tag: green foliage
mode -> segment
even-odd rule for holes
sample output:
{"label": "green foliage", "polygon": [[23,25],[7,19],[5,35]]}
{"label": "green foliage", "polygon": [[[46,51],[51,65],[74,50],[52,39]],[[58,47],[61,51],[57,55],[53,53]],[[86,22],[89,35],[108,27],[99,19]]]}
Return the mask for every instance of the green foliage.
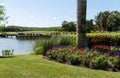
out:
{"label": "green foliage", "polygon": [[42,46],[40,47],[36,47],[34,51],[36,52],[34,53],[38,55],[39,54],[43,54],[43,50],[42,52],[43,48]]}
{"label": "green foliage", "polygon": [[2,28],[2,31],[5,32],[17,32],[30,31],[54,31],[58,28],[60,27],[49,27],[45,28],[35,27],[26,27],[18,26],[10,25],[12,26],[7,26]]}
{"label": "green foliage", "polygon": [[112,31],[119,30],[120,26],[120,21],[119,23],[120,19],[120,12],[116,11],[112,11],[108,18],[107,17],[107,22],[108,28],[110,31],[114,30]]}
{"label": "green foliage", "polygon": [[64,21],[62,23],[62,27],[63,31],[69,31],[67,32],[76,31],[76,24],[74,22],[70,22]]}
{"label": "green foliage", "polygon": [[106,31],[114,31],[119,30],[120,26],[120,22],[119,24],[120,18],[120,12],[116,11],[111,11],[113,12],[107,11],[103,11],[105,12],[100,12],[96,17],[96,21],[97,27],[98,25],[101,30],[102,30],[102,29]]}
{"label": "green foliage", "polygon": [[66,52],[63,52],[59,54],[57,58],[60,63],[62,63],[66,62],[68,58],[66,57],[68,57]]}
{"label": "green foliage", "polygon": [[[87,35],[87,43],[89,47],[93,47],[91,46],[98,44],[102,44],[112,46],[120,45],[120,36],[116,35]],[[72,43],[75,47],[76,45],[76,35],[72,36]]]}
{"label": "green foliage", "polygon": [[[69,31],[67,32],[76,31],[76,24],[73,22],[63,21],[62,23],[62,27],[63,31]],[[89,32],[94,31],[94,29],[93,20],[91,18],[90,20],[86,20],[86,32],[91,33]]]}
{"label": "green foliage", "polygon": [[46,55],[46,51],[53,47],[53,41],[50,39],[46,39],[42,40],[37,40],[34,45],[34,48],[35,54],[43,54],[45,56]]}
{"label": "green foliage", "polygon": [[62,27],[58,27],[60,28],[55,29],[55,31],[63,31]]}
{"label": "green foliage", "polygon": [[43,56],[45,56],[47,51],[48,50],[52,48],[53,47],[53,43],[54,41],[46,39],[47,40],[44,40],[41,44],[42,48],[43,46],[42,50]]}
{"label": "green foliage", "polygon": [[50,39],[38,40],[35,42],[34,47],[35,54],[41,54],[46,55],[46,51],[53,48],[53,47],[62,46],[66,46],[71,45],[72,42],[70,37],[62,35],[63,36],[54,35],[56,36],[54,36]]}
{"label": "green foliage", "polygon": [[6,26],[4,25],[8,22],[6,21],[8,18],[6,15],[5,11],[5,7],[4,6],[0,4],[0,26]]}
{"label": "green foliage", "polygon": [[47,51],[46,56],[51,60],[55,60],[56,59],[58,55],[56,54],[55,50],[50,49],[50,50]]}
{"label": "green foliage", "polygon": [[113,68],[117,66],[119,62],[119,59],[116,57],[109,57],[107,63],[108,61],[108,66]]}
{"label": "green foliage", "polygon": [[[115,69],[116,72],[116,70],[118,71],[120,67],[119,64],[120,66],[120,56],[114,54],[119,53],[119,49],[116,53],[116,50],[112,51],[114,50],[111,49],[106,52],[102,51],[104,52],[98,52],[98,50],[94,49],[93,50],[91,49],[81,50],[83,49],[77,50],[75,50],[75,47],[71,48],[72,47],[66,47],[62,48],[64,47],[59,48],[55,47],[57,48],[50,49],[46,52],[46,56],[51,60],[53,60],[57,61],[61,63],[65,63],[73,65],[81,65],[81,64],[89,68],[98,69],[108,70],[109,69]],[[108,54],[111,52],[115,53],[112,55]]]}
{"label": "green foliage", "polygon": [[91,68],[100,69],[105,69],[107,66],[108,68],[107,57],[106,55],[101,55],[97,57],[92,60],[91,59],[90,66]]}
{"label": "green foliage", "polygon": [[79,56],[75,53],[70,56],[70,61],[72,65],[79,65],[81,62],[81,60]]}
{"label": "green foliage", "polygon": [[13,56],[14,50],[15,49],[9,50],[11,49],[5,49],[7,50],[2,50],[2,55],[5,56]]}
{"label": "green foliage", "polygon": [[71,37],[64,35],[60,36],[59,37],[58,44],[61,45],[65,46],[72,45],[72,41]]}
{"label": "green foliage", "polygon": [[93,19],[92,21],[92,19],[90,20],[86,20],[86,32],[89,33],[92,31],[94,31]]}

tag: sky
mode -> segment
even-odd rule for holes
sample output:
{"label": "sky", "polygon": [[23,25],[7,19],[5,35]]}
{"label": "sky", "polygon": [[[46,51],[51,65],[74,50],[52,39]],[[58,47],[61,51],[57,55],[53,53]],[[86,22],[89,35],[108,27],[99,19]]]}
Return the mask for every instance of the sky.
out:
{"label": "sky", "polygon": [[[10,17],[8,20],[8,25],[24,26],[29,27],[52,27],[61,26],[61,25],[64,20],[69,21],[76,21],[76,1],[78,0],[0,0],[1,4],[3,4],[5,7],[6,11],[6,15]],[[97,14],[102,11],[113,11],[115,10],[120,11],[120,0],[87,0],[87,19],[94,19]]]}

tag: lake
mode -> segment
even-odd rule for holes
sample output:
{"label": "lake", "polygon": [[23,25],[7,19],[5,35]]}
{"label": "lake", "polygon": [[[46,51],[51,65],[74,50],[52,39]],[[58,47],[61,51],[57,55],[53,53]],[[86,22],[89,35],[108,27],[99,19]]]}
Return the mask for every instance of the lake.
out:
{"label": "lake", "polygon": [[32,40],[19,40],[15,38],[0,38],[0,56],[2,54],[2,50],[9,49],[14,49],[14,54],[29,54],[33,52],[33,45],[34,41]]}

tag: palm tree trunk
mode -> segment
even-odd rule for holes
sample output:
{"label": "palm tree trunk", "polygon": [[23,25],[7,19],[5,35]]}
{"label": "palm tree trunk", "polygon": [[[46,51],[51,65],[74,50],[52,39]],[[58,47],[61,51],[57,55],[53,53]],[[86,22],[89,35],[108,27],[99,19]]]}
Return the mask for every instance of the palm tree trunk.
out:
{"label": "palm tree trunk", "polygon": [[87,47],[87,43],[86,34],[86,26],[85,28],[86,22],[86,12],[87,0],[77,0],[77,38],[76,45],[77,43],[77,48],[82,48],[80,47],[84,48]]}

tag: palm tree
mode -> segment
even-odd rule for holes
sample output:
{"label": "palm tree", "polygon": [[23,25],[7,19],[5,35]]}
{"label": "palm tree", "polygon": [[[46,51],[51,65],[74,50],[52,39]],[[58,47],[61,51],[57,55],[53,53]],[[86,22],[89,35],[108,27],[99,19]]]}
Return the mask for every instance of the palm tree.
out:
{"label": "palm tree", "polygon": [[80,47],[84,48],[87,47],[86,33],[86,26],[85,28],[86,22],[86,12],[87,0],[77,0],[77,38],[76,45],[77,43],[77,48],[82,48]]}

